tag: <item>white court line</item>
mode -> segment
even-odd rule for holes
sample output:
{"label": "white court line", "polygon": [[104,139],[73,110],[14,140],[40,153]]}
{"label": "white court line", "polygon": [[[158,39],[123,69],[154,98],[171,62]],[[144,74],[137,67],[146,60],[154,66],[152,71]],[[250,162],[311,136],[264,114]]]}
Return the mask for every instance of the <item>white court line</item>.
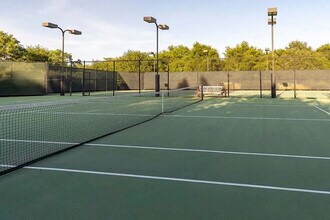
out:
{"label": "white court line", "polygon": [[[37,114],[35,113],[42,114],[46,114],[53,115],[51,114],[66,115],[87,115],[104,116],[125,116],[144,117],[153,117],[156,115],[146,114],[138,114],[120,113],[99,113],[90,111],[84,112],[64,112],[52,111],[48,112],[42,111],[27,111],[25,112],[20,112],[5,114],[0,115],[1,117],[13,115],[23,115],[28,113]],[[99,110],[95,110],[93,111],[97,111]]]}
{"label": "white court line", "polygon": [[317,119],[299,118],[275,118],[253,117],[249,117],[225,116],[209,116],[191,115],[192,116],[186,115],[161,115],[161,117],[165,117],[184,118],[196,118],[215,119],[232,119],[251,120],[270,120],[289,121],[309,121],[326,122],[330,122],[330,119]]}
{"label": "white court line", "polygon": [[328,115],[330,115],[330,113],[321,108],[317,106],[314,106],[315,108],[327,114]]}
{"label": "white court line", "polygon": [[27,140],[11,139],[0,139],[0,142],[10,142],[27,143],[36,143],[47,144],[51,144],[68,145],[76,145],[80,143],[68,142],[63,142],[49,141],[45,141],[31,140]]}
{"label": "white court line", "polygon": [[108,147],[119,148],[140,149],[156,150],[171,151],[179,151],[188,152],[209,153],[221,154],[240,155],[256,156],[275,157],[290,158],[309,159],[326,160],[330,160],[330,157],[315,156],[295,155],[280,154],[260,153],[247,152],[233,151],[229,151],[209,150],[200,149],[182,148],[168,148],[158,147],[138,146],[122,145],[102,144],[84,144],[87,146],[97,146]]}
{"label": "white court line", "polygon": [[[239,155],[256,156],[273,157],[292,158],[307,159],[326,160],[330,160],[330,157],[315,156],[299,155],[276,154],[264,153],[249,152],[231,151],[225,151],[201,149],[181,148],[167,148],[159,147],[137,146],[123,145],[101,144],[84,144],[84,146],[89,146],[110,147],[117,148],[140,149],[157,150],[170,151],[175,151],[190,152],[207,153],[222,154]],[[34,143],[51,144],[72,145],[76,145],[80,143],[66,142],[62,142],[42,141],[24,140],[4,139],[0,139],[0,142],[7,142],[30,143]]]}
{"label": "white court line", "polygon": [[[286,191],[293,192],[308,193],[317,194],[330,195],[330,191],[317,190],[309,189],[295,188],[283,187],[263,185],[251,184],[237,183],[233,182],[213,181],[193,179],[178,178],[168,177],[157,176],[143,175],[131,174],[121,173],[107,172],[89,171],[85,170],[65,169],[58,168],[36,167],[29,166],[25,167],[25,169],[39,170],[52,171],[72,173],[87,174],[98,175],[109,176],[124,177],[140,179],[144,179],[157,180],[177,182],[190,183],[199,184],[218,185],[236,187],[247,188],[262,189],[267,190]],[[6,167],[10,167],[10,165],[0,165]]]}
{"label": "white court line", "polygon": [[223,105],[225,108],[225,106],[232,107],[230,106],[235,107],[293,107],[306,108],[310,108],[314,106],[302,105],[286,104],[268,104],[270,105],[266,104],[265,105],[259,104],[260,105],[256,104],[242,104],[228,103],[230,104],[234,104],[232,105]]}

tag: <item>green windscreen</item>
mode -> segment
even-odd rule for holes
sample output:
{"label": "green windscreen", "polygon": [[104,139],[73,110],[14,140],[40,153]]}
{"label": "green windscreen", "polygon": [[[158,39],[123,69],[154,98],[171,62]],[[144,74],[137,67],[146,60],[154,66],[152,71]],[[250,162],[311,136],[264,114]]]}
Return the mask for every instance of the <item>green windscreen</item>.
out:
{"label": "green windscreen", "polygon": [[13,62],[0,62],[0,96],[7,96],[30,95],[40,95],[45,94],[46,88],[45,84],[45,80],[46,68],[47,68],[46,63],[35,63]]}

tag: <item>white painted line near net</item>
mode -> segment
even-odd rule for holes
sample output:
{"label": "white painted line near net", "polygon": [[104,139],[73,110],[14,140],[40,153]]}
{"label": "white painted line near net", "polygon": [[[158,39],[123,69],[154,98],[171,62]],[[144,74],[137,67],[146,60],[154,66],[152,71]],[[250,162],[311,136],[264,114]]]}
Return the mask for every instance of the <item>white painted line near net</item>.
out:
{"label": "white painted line near net", "polygon": [[[232,104],[234,105],[229,105],[229,107],[259,107],[293,107],[298,108],[296,107],[303,108],[312,108],[313,106],[304,105],[284,104],[242,104],[230,103],[228,104]],[[227,105],[222,105],[225,106]]]}
{"label": "white painted line near net", "polygon": [[160,117],[164,117],[183,118],[192,118],[199,119],[197,118],[210,119],[230,119],[249,120],[268,120],[287,121],[306,121],[325,122],[330,122],[330,119],[317,119],[299,118],[276,118],[252,117],[246,117],[228,116],[209,116],[191,115],[163,115]]}
{"label": "white painted line near net", "polygon": [[209,150],[200,149],[182,148],[170,148],[158,147],[138,146],[122,145],[102,144],[84,144],[87,146],[95,146],[106,147],[119,148],[138,149],[157,150],[168,151],[172,151],[193,152],[204,153],[225,154],[235,155],[256,156],[272,157],[291,158],[308,159],[325,160],[330,160],[330,157],[315,156],[297,155],[278,154],[262,153],[245,152],[235,151],[229,151]]}
{"label": "white painted line near net", "polygon": [[284,191],[291,192],[306,193],[317,194],[330,195],[330,191],[327,191],[310,189],[294,188],[263,185],[252,184],[238,183],[233,182],[213,181],[193,179],[179,178],[168,177],[158,176],[142,175],[122,173],[107,172],[91,171],[83,170],[67,169],[57,168],[37,167],[27,166],[29,167],[24,167],[25,169],[38,170],[50,171],[61,172],[72,173],[85,174],[98,175],[109,176],[122,177],[139,179],[143,179],[163,181],[177,182],[197,184],[216,185],[235,187],[246,188],[269,190]]}
{"label": "white painted line near net", "polygon": [[121,113],[104,113],[92,112],[95,111],[99,111],[97,110],[92,110],[94,111],[78,112],[65,112],[51,111],[47,112],[43,111],[29,111],[23,112],[25,111],[20,112],[5,114],[0,115],[2,117],[13,115],[22,115],[22,116],[26,114],[44,114],[55,115],[53,114],[62,115],[85,115],[104,116],[124,116],[143,117],[152,117],[156,115],[148,114],[139,114]]}
{"label": "white painted line near net", "polygon": [[67,145],[76,145],[80,143],[68,142],[64,142],[48,141],[31,140],[27,140],[11,139],[0,139],[0,142],[9,142],[26,143],[35,143],[46,144],[50,144]]}
{"label": "white painted line near net", "polygon": [[315,108],[327,114],[328,115],[330,115],[330,113],[321,108],[317,106],[314,106]]}
{"label": "white painted line near net", "polygon": [[[162,147],[140,146],[123,145],[103,144],[84,144],[84,146],[104,147],[115,148],[139,149],[151,150],[172,151],[190,152],[201,153],[227,154],[232,155],[258,156],[269,157],[292,158],[304,159],[323,160],[330,160],[330,157],[317,156],[299,155],[279,154],[263,153],[251,152],[229,151],[212,150],[204,149],[179,148],[166,148]],[[76,145],[80,143],[68,142],[64,142],[44,141],[26,140],[4,139],[0,139],[0,142],[6,142],[29,143],[51,144],[66,145]]]}

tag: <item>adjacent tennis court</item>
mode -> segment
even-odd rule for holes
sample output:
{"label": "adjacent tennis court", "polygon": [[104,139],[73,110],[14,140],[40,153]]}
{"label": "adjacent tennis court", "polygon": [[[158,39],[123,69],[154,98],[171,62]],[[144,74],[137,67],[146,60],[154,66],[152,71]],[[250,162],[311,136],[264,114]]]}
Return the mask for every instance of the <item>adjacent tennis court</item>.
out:
{"label": "adjacent tennis court", "polygon": [[[330,214],[329,206],[330,200],[330,98],[310,99],[228,98],[206,98],[200,101],[193,88],[159,96],[149,95],[106,97],[77,97],[47,101],[34,98],[30,103],[26,100],[19,104],[7,100],[1,110],[1,171],[5,172],[23,164],[27,165],[0,177],[0,191],[1,199],[0,214],[3,219],[23,219],[27,217],[34,219],[327,219]],[[72,149],[29,165],[29,160],[72,147]],[[90,142],[95,135],[104,137]],[[11,121],[11,128],[3,129]]]}

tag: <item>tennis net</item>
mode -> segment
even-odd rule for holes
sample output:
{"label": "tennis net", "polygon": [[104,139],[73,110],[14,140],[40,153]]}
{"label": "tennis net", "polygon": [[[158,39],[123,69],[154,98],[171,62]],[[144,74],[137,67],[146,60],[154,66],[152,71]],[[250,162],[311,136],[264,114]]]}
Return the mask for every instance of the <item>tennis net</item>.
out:
{"label": "tennis net", "polygon": [[129,128],[151,120],[164,113],[169,113],[200,101],[202,99],[196,96],[197,86],[163,92],[160,92],[159,97],[153,92],[108,97],[83,97],[82,99],[50,102],[0,106],[0,175],[7,173],[54,155],[100,138]]}

